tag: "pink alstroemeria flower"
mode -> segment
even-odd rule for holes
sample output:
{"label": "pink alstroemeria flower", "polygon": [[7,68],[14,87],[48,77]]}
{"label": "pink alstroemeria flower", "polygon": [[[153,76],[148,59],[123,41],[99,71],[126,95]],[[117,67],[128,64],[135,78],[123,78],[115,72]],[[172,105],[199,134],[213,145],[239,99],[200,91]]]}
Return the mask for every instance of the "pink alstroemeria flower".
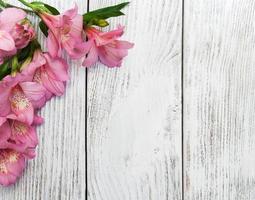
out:
{"label": "pink alstroemeria flower", "polygon": [[40,85],[40,84],[30,81],[27,77],[22,74],[18,74],[18,75],[14,77],[8,76],[3,79],[0,83],[0,116],[5,117],[10,114],[14,113],[21,121],[25,123],[32,124],[34,117],[34,105],[39,107],[42,105],[38,105],[37,106],[38,102],[42,102],[41,99],[45,97],[45,88]]}
{"label": "pink alstroemeria flower", "polygon": [[33,80],[40,83],[51,93],[57,96],[61,96],[64,94],[65,90],[65,82],[69,79],[68,72],[68,66],[65,60],[61,58],[52,58],[48,53],[44,53],[44,56],[46,60],[46,64],[40,67],[35,73],[34,79]]}
{"label": "pink alstroemeria flower", "polygon": [[26,164],[26,157],[25,155],[14,150],[8,149],[0,149],[0,184],[4,186],[8,186],[15,183],[17,179],[21,176]]}
{"label": "pink alstroemeria flower", "polygon": [[35,38],[35,31],[34,29],[28,20],[24,20],[23,22],[19,24],[17,23],[14,28],[11,32],[11,34],[14,40],[16,48],[18,49],[22,49],[27,46],[30,42],[31,41]]}
{"label": "pink alstroemeria flower", "polygon": [[0,60],[0,64],[3,63],[5,57],[11,56],[15,54],[17,50],[15,44],[15,42],[11,34],[12,31],[16,24],[22,20],[26,17],[26,13],[23,11],[19,9],[13,8],[6,8],[8,9],[4,9],[0,14]]}
{"label": "pink alstroemeria flower", "polygon": [[65,90],[66,81],[69,80],[68,70],[68,66],[65,60],[61,58],[57,57],[53,58],[49,53],[43,53],[39,50],[35,52],[33,60],[30,64],[30,65],[26,67],[22,73],[27,75],[28,76],[32,75],[32,80],[37,83],[43,86],[46,90],[46,100],[48,100],[53,96],[51,95],[61,96],[64,94]]}
{"label": "pink alstroemeria flower", "polygon": [[36,135],[35,127],[20,121],[19,120],[15,115],[11,115],[7,116],[6,121],[1,125],[0,126],[0,149],[12,149],[18,152],[26,154],[31,159],[35,157],[35,151],[34,151],[38,143],[37,133]]}
{"label": "pink alstroemeria flower", "polygon": [[132,48],[135,45],[131,43],[130,42],[118,40],[118,38],[122,36],[124,32],[124,27],[119,26],[117,30],[112,31],[108,32],[103,32],[93,27],[89,27],[84,29],[89,40],[88,42],[90,46],[89,52],[88,53],[83,63],[83,66],[88,67],[89,67],[95,64],[98,60],[104,64],[109,67],[120,67],[122,63],[124,57],[128,55],[128,49]]}
{"label": "pink alstroemeria flower", "polygon": [[74,8],[67,11],[62,15],[52,15],[48,13],[44,12],[39,14],[42,19],[49,29],[47,41],[47,45],[49,52],[52,57],[60,57],[63,48],[68,53],[72,59],[77,59],[81,58],[84,54],[86,50],[86,43],[83,43],[83,19],[82,15],[79,15],[77,6],[76,4]]}

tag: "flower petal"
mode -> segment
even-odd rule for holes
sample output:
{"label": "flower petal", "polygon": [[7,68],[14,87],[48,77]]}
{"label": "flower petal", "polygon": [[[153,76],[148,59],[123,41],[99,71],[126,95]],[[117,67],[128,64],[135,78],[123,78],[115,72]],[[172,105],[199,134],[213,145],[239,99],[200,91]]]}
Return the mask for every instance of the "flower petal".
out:
{"label": "flower petal", "polygon": [[44,123],[44,119],[41,117],[37,115],[35,115],[34,118],[33,125],[36,126],[40,125]]}
{"label": "flower petal", "polygon": [[78,11],[78,7],[76,3],[74,6],[75,7],[66,11],[65,12],[63,15],[64,16],[66,16],[72,19],[73,18],[77,15]]}
{"label": "flower petal", "polygon": [[15,113],[21,121],[30,124],[32,124],[34,115],[34,109],[31,102],[29,100],[25,95],[21,89],[20,87],[17,87],[13,88],[10,96],[9,99],[11,103],[11,108],[14,114]]}
{"label": "flower petal", "polygon": [[67,81],[69,78],[67,68],[68,70],[68,66],[65,60],[61,58],[57,57],[56,58],[52,58],[49,54],[45,53],[44,55],[46,60],[47,60],[47,64],[46,64],[45,68],[47,68],[48,74],[54,79],[61,81]]}
{"label": "flower petal", "polygon": [[0,128],[0,149],[6,148],[6,144],[8,139],[10,138],[11,134],[11,129],[9,125],[8,121],[7,121],[1,125]]}
{"label": "flower petal", "polygon": [[22,20],[26,17],[26,13],[23,10],[15,8],[6,8],[8,9],[4,9],[0,14],[0,27],[2,30],[11,31],[15,24]]}
{"label": "flower petal", "polygon": [[131,43],[127,41],[117,40],[115,42],[115,48],[122,49],[130,49],[134,47],[134,43]]}
{"label": "flower petal", "polygon": [[123,58],[118,56],[119,55],[115,55],[116,52],[112,51],[111,51],[108,49],[104,47],[99,47],[99,56],[100,62],[101,62],[107,66],[110,67],[119,67],[121,64]]}
{"label": "flower petal", "polygon": [[97,46],[100,46],[108,44],[112,42],[122,36],[124,32],[124,27],[119,26],[118,29],[112,31],[106,32],[101,32],[97,38],[96,36],[96,42]]}
{"label": "flower petal", "polygon": [[42,82],[45,88],[52,93],[57,96],[62,96],[65,91],[65,86],[64,82],[52,79],[48,73],[48,71],[44,69],[42,69],[41,72],[41,76]]}
{"label": "flower petal", "polygon": [[7,120],[6,117],[0,117],[0,126],[2,126],[6,121]]}
{"label": "flower petal", "polygon": [[26,76],[34,76],[36,70],[40,67],[46,64],[46,60],[43,55],[41,51],[42,50],[36,50],[34,53],[32,62],[31,62],[26,66],[22,67],[22,74],[24,74]]}
{"label": "flower petal", "polygon": [[27,124],[19,121],[17,120],[9,120],[9,121],[11,128],[11,135],[9,140],[11,145],[9,147],[17,151],[22,152],[22,153],[26,151],[27,148],[34,148],[37,146],[38,142],[38,138],[34,127]]}
{"label": "flower petal", "polygon": [[79,59],[85,55],[87,53],[90,48],[90,44],[86,42],[76,42],[78,41],[73,38],[68,39],[70,40],[62,41],[62,45],[63,47],[71,58],[74,59]]}
{"label": "flower petal", "polygon": [[13,39],[9,33],[4,31],[0,31],[0,49],[6,51],[12,51],[16,49],[14,40]]}
{"label": "flower petal", "polygon": [[86,67],[90,67],[96,63],[98,59],[98,49],[94,43],[91,47],[91,48],[87,56],[86,58],[85,56],[85,58],[82,65]]}
{"label": "flower petal", "polygon": [[23,91],[25,95],[32,104],[33,104],[34,108],[40,108],[45,105],[46,101],[46,97],[45,96],[46,90],[41,84],[34,82],[23,82],[19,84]]}
{"label": "flower petal", "polygon": [[0,150],[0,184],[4,186],[8,186],[15,183],[17,180],[21,175],[25,167],[25,157],[20,153],[13,150],[8,149],[2,150],[4,149]]}
{"label": "flower petal", "polygon": [[77,38],[75,39],[79,41],[76,42],[82,42],[83,25],[83,19],[82,15],[76,15],[72,20],[72,22],[71,29],[69,33],[72,37]]}
{"label": "flower petal", "polygon": [[52,31],[50,31],[48,32],[47,43],[47,47],[51,56],[54,57],[60,56],[61,54],[61,45],[60,45],[58,40],[55,35],[54,35]]}
{"label": "flower petal", "polygon": [[0,85],[0,116],[5,116],[9,114],[11,110],[11,108],[9,102],[9,96],[11,91],[10,88],[2,87]]}

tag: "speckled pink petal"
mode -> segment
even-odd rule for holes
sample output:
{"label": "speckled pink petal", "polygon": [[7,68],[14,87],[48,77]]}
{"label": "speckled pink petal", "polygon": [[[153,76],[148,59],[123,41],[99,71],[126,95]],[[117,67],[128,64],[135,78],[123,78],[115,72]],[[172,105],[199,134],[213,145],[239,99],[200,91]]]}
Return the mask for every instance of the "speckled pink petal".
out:
{"label": "speckled pink petal", "polygon": [[25,157],[20,153],[13,150],[7,149],[3,150],[0,150],[0,184],[4,186],[8,186],[15,183],[20,176],[21,176],[23,171],[25,167]]}
{"label": "speckled pink petal", "polygon": [[33,149],[37,146],[38,142],[38,138],[34,127],[27,124],[19,121],[17,120],[9,120],[9,122],[11,129],[11,135],[8,141],[9,141],[10,146],[8,147],[22,153],[26,152],[26,149],[30,148],[34,148]]}
{"label": "speckled pink petal", "polygon": [[45,98],[46,89],[40,84],[36,82],[23,82],[19,84],[22,89],[25,95],[32,104],[34,108],[40,108],[44,106],[46,102],[46,96]]}
{"label": "speckled pink petal", "polygon": [[11,108],[14,114],[15,113],[17,115],[20,120],[21,121],[30,124],[32,124],[34,115],[34,109],[31,102],[29,100],[25,95],[19,86],[17,86],[12,89],[9,99],[11,104]]}

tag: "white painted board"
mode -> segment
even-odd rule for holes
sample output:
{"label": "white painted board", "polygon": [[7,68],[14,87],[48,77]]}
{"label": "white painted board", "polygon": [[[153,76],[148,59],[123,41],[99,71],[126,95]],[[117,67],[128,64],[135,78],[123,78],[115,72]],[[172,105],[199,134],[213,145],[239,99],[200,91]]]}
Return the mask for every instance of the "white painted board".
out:
{"label": "white painted board", "polygon": [[[126,25],[126,33],[124,38],[135,43],[135,47],[130,52],[122,67],[117,69],[109,69],[100,64],[89,70],[88,77],[88,200],[95,200],[177,200],[181,200],[181,77],[181,33],[182,5],[181,0],[132,0],[130,6],[124,10],[126,16],[111,20],[111,29],[116,28],[118,24]],[[119,0],[95,0],[90,2],[90,10],[123,2]]]}
{"label": "white painted board", "polygon": [[185,144],[184,149],[185,188],[184,200],[255,200],[255,137],[254,133],[255,123],[255,47],[255,11],[255,2],[251,0],[189,0],[185,1],[184,48],[184,135]]}

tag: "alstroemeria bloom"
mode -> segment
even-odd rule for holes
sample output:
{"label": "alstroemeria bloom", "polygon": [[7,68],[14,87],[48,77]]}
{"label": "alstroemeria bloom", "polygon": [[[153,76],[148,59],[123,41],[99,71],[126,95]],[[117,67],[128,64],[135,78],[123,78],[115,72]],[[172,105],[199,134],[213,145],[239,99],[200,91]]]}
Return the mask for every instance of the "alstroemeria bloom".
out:
{"label": "alstroemeria bloom", "polygon": [[34,158],[35,157],[35,153],[34,151],[38,143],[37,133],[36,135],[35,127],[21,121],[13,114],[6,117],[6,121],[0,125],[0,149],[12,149],[21,153],[27,154],[25,155],[30,158]]}
{"label": "alstroemeria bloom", "polygon": [[0,149],[0,184],[4,186],[8,186],[15,183],[17,179],[21,176],[26,164],[26,157],[25,155],[14,150],[8,149]]}
{"label": "alstroemeria bloom", "polygon": [[22,23],[16,24],[14,28],[11,32],[11,34],[14,40],[16,48],[18,49],[22,49],[27,46],[30,42],[31,41],[35,38],[35,31],[34,29],[28,20],[24,20]]}
{"label": "alstroemeria bloom", "polygon": [[52,57],[60,57],[61,55],[62,49],[65,49],[68,54],[69,54],[71,58],[76,59],[80,58],[84,55],[86,48],[86,43],[83,43],[83,17],[78,14],[78,9],[76,4],[75,7],[67,11],[62,15],[52,15],[48,13],[44,12],[39,14],[42,19],[49,29],[47,41],[47,45],[49,52]]}
{"label": "alstroemeria bloom", "polygon": [[0,83],[0,116],[4,117],[10,114],[14,113],[21,121],[25,123],[32,124],[34,117],[34,105],[39,107],[42,105],[37,105],[38,102],[41,102],[41,98],[45,98],[45,88],[39,84],[31,81],[25,76],[21,74],[14,77],[8,76],[3,79]]}
{"label": "alstroemeria bloom", "polygon": [[88,42],[91,46],[89,51],[83,63],[83,66],[88,67],[92,66],[94,64],[99,60],[102,63],[109,67],[120,67],[122,63],[124,57],[128,55],[128,49],[132,48],[135,45],[131,43],[130,42],[118,40],[118,38],[122,36],[124,31],[123,32],[124,28],[119,26],[117,30],[112,31],[108,32],[103,32],[93,27],[89,27],[85,28],[85,31],[87,36],[89,40]]}
{"label": "alstroemeria bloom", "polygon": [[0,60],[0,64],[3,63],[5,57],[7,57],[11,56],[15,54],[17,50],[15,44],[15,42],[11,34],[12,30],[14,29],[15,25],[26,17],[26,13],[23,11],[19,9],[13,8],[6,8],[8,9],[4,9],[0,14]]}
{"label": "alstroemeria bloom", "polygon": [[35,72],[34,81],[41,82],[42,85],[51,93],[57,96],[61,96],[64,94],[65,90],[65,82],[69,79],[68,72],[68,66],[65,60],[61,58],[55,57],[57,58],[52,58],[48,53],[44,53],[44,56],[46,60],[46,64],[41,67]]}
{"label": "alstroemeria bloom", "polygon": [[57,57],[53,58],[49,53],[43,53],[39,50],[35,52],[33,60],[30,64],[30,65],[26,67],[22,73],[27,75],[28,76],[33,75],[32,80],[37,83],[41,84],[46,90],[46,100],[48,100],[53,96],[51,95],[62,96],[65,91],[65,82],[69,79],[68,72],[68,66],[65,60],[59,57]]}

